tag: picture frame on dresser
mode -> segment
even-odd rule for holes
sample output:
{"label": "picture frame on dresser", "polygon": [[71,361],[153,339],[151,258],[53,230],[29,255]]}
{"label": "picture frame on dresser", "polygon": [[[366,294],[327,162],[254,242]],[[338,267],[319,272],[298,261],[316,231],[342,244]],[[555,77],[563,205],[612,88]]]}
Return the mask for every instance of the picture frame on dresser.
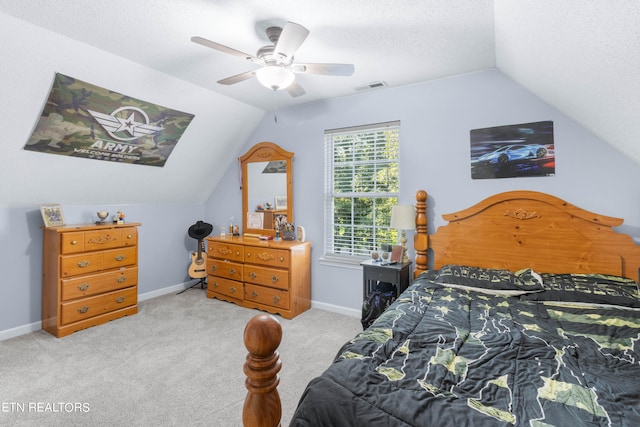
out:
{"label": "picture frame on dresser", "polygon": [[247,223],[250,228],[262,229],[264,225],[264,213],[262,212],[248,212],[247,215]]}
{"label": "picture frame on dresser", "polygon": [[46,228],[65,225],[65,221],[61,206],[60,204],[41,204],[40,207],[40,211],[43,219],[44,225]]}
{"label": "picture frame on dresser", "polygon": [[287,197],[288,196],[285,195],[281,196],[276,196],[275,199],[275,210],[283,210],[287,209]]}

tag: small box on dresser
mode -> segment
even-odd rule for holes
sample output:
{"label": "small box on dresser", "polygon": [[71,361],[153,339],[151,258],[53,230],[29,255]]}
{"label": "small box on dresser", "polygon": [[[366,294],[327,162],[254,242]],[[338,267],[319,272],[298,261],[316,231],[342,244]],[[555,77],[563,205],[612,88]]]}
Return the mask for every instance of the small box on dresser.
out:
{"label": "small box on dresser", "polygon": [[292,318],[311,308],[310,263],[310,242],[263,240],[250,237],[209,237],[207,247],[208,297],[233,302],[244,307],[260,309],[272,313],[281,315],[285,318]]}
{"label": "small box on dresser", "polygon": [[76,331],[101,324],[128,315],[137,314],[138,280],[138,237],[137,228],[139,223],[122,224],[84,225],[43,228],[42,328],[57,337],[63,337]]}

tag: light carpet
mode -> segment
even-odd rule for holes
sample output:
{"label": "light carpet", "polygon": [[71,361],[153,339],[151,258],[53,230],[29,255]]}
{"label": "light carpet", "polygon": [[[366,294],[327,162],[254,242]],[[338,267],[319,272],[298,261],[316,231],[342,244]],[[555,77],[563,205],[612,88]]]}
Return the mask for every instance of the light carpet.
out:
{"label": "light carpet", "polygon": [[[245,324],[260,311],[239,307],[234,304],[206,298],[204,291],[196,288],[179,295],[167,295],[141,302],[138,314],[120,319],[58,339],[46,332],[39,331],[0,342],[0,425],[25,426],[43,425],[52,426],[148,426],[169,425],[192,426],[242,426],[242,408],[246,394],[243,367],[247,351],[242,340]],[[361,330],[360,319],[316,309],[312,309],[290,320],[275,315],[283,328],[283,339],[279,350],[282,366],[278,388],[282,403],[282,426],[288,426],[301,394],[308,382],[327,368],[343,343],[354,337]]]}

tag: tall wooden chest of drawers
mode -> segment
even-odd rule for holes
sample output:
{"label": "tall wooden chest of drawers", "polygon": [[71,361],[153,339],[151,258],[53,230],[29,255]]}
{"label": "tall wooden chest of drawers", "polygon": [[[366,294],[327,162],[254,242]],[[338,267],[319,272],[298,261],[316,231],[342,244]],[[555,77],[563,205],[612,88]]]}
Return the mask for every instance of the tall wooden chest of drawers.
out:
{"label": "tall wooden chest of drawers", "polygon": [[272,313],[281,315],[286,318],[292,318],[309,309],[311,305],[310,270],[310,243],[294,241],[263,241],[256,238],[244,237],[208,237],[207,246],[208,297],[233,302],[244,307],[260,309]]}
{"label": "tall wooden chest of drawers", "polygon": [[138,280],[138,239],[137,228],[139,223],[124,224],[84,225],[44,228],[43,244],[42,328],[59,338],[77,331],[128,315],[137,314]]}

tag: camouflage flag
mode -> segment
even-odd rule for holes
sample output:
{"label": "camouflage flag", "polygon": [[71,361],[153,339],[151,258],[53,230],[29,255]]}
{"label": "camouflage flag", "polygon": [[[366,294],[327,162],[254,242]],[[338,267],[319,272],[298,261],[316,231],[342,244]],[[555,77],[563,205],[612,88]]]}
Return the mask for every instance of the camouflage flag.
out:
{"label": "camouflage flag", "polygon": [[57,73],[45,106],[34,131],[24,148],[25,150],[92,159],[155,166],[163,166],[183,133],[195,115],[178,111],[126,96],[64,75]]}

